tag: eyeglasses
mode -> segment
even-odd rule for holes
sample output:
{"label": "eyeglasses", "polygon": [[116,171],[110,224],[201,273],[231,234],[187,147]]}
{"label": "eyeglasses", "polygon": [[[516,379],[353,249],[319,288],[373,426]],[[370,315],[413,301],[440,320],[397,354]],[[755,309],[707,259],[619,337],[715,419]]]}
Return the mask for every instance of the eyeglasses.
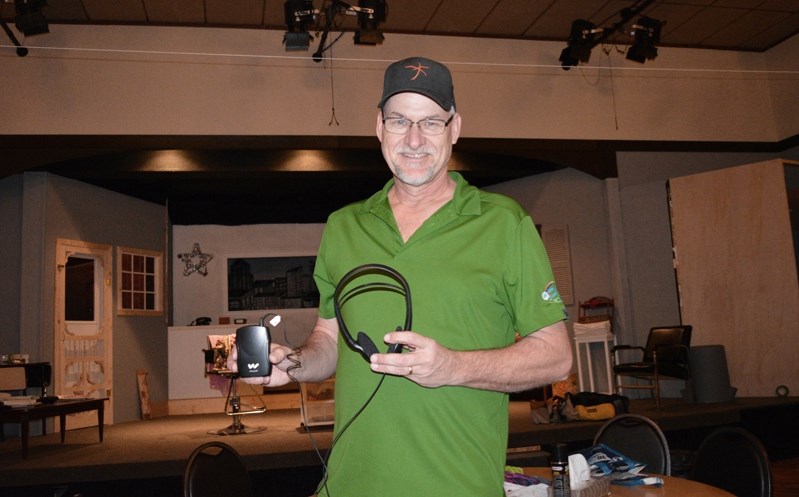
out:
{"label": "eyeglasses", "polygon": [[453,114],[449,119],[445,120],[432,118],[419,120],[414,122],[406,118],[398,117],[393,117],[383,118],[383,123],[386,131],[395,134],[404,134],[408,133],[415,123],[420,131],[423,135],[433,136],[434,135],[441,135],[454,118]]}

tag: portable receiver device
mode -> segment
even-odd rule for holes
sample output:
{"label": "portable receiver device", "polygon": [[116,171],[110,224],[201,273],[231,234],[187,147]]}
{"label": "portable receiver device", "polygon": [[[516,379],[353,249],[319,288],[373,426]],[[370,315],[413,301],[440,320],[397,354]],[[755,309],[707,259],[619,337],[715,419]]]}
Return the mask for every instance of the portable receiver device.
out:
{"label": "portable receiver device", "polygon": [[237,350],[237,360],[238,372],[240,377],[250,377],[267,376],[271,375],[271,364],[268,357],[270,349],[271,337],[269,328],[262,325],[248,325],[237,329],[235,342]]}

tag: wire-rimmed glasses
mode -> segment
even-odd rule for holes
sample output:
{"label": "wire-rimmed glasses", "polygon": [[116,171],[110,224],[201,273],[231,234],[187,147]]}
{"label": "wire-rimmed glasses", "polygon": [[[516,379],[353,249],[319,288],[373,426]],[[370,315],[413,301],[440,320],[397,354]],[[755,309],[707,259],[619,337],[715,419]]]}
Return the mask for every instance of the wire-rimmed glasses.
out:
{"label": "wire-rimmed glasses", "polygon": [[454,114],[446,120],[434,118],[428,118],[417,121],[412,121],[409,119],[401,117],[384,117],[382,121],[384,125],[385,130],[394,134],[406,134],[416,124],[421,134],[430,136],[441,135],[454,118]]}

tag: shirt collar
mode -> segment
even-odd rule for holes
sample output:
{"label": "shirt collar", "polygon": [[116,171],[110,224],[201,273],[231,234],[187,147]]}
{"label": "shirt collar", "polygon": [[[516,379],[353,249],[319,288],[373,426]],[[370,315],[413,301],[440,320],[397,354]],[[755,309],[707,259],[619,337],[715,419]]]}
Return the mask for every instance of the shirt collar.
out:
{"label": "shirt collar", "polygon": [[[459,172],[449,171],[448,174],[456,183],[456,187],[453,198],[450,202],[451,206],[458,215],[479,215],[481,211],[481,207],[479,191],[477,188],[467,182]],[[372,213],[378,214],[381,212],[390,211],[390,206],[388,200],[388,193],[396,180],[392,177],[384,186],[381,190],[377,192],[365,201],[362,206],[360,212],[361,214]]]}

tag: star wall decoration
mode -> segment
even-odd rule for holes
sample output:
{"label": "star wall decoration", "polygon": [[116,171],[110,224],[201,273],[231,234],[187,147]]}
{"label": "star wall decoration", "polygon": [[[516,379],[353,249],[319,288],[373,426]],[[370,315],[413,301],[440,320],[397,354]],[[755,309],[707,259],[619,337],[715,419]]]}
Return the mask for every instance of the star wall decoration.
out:
{"label": "star wall decoration", "polygon": [[178,254],[178,259],[182,261],[185,265],[183,273],[185,277],[195,272],[205,276],[207,275],[207,263],[214,257],[213,254],[205,253],[201,251],[199,243],[194,243],[192,251],[190,252]]}

